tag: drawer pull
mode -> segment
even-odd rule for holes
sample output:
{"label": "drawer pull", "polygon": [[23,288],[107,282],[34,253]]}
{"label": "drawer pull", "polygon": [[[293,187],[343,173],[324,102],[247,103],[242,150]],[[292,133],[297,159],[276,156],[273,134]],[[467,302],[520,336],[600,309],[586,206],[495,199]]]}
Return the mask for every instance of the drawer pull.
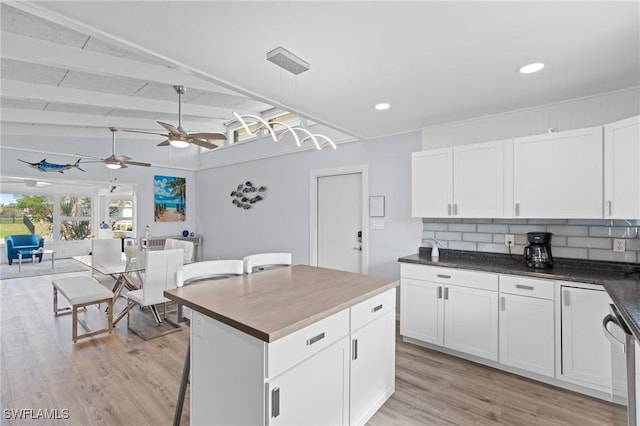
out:
{"label": "drawer pull", "polygon": [[313,344],[321,340],[325,337],[325,333],[323,332],[319,334],[309,339],[308,338],[306,343],[308,346]]}
{"label": "drawer pull", "polygon": [[382,310],[383,304],[379,304],[381,305],[378,305],[372,308],[371,311],[373,313],[379,311],[381,308]]}
{"label": "drawer pull", "polygon": [[534,287],[532,286],[526,285],[516,284],[516,288],[520,289],[529,290],[534,290]]}
{"label": "drawer pull", "polygon": [[280,413],[279,412],[280,407],[279,400],[279,388],[274,388],[272,391],[272,396],[271,403],[272,407],[271,412],[271,417],[273,418],[278,417]]}
{"label": "drawer pull", "polygon": [[450,279],[451,277],[451,275],[439,274],[437,274],[438,279],[439,278]]}

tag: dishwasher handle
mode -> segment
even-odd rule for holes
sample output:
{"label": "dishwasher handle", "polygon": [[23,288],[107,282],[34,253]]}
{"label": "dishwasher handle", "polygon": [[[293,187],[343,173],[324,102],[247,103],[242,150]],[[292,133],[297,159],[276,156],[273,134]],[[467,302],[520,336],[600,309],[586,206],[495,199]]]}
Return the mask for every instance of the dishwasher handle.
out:
{"label": "dishwasher handle", "polygon": [[608,327],[609,323],[613,323],[617,326],[624,332],[624,330],[615,316],[611,314],[607,314],[603,319],[602,324],[604,331],[605,335],[612,345],[619,348],[623,352],[621,353],[626,353],[626,342],[620,340],[615,336],[611,332]]}

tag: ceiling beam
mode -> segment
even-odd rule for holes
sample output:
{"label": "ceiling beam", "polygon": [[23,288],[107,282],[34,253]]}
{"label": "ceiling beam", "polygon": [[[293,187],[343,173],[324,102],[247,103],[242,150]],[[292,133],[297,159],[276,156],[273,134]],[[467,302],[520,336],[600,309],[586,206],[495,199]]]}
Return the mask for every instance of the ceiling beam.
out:
{"label": "ceiling beam", "polygon": [[0,36],[2,43],[1,57],[29,63],[34,63],[110,77],[123,78],[168,85],[183,85],[190,89],[194,89],[242,97],[250,100],[247,96],[191,74],[188,74],[176,69],[160,66],[77,48],[60,44],[23,36],[17,34],[1,31]]}
{"label": "ceiling beam", "polygon": [[[147,129],[161,133],[166,133],[166,130],[160,127],[155,120],[151,119],[122,117],[120,116],[102,116],[96,115],[34,110],[13,108],[3,108],[1,119],[3,123],[23,123],[27,124],[36,123],[49,125],[106,128],[113,126],[124,129]],[[183,122],[183,127],[191,132],[203,131],[210,132],[225,132],[224,126],[219,122],[213,120],[210,122]]]}
{"label": "ceiling beam", "polygon": [[[166,114],[173,114],[178,115],[178,101],[171,102],[149,99],[140,97],[110,94],[63,87],[29,83],[12,80],[2,80],[2,98],[22,100],[51,102],[95,107],[99,107]],[[232,114],[234,110],[226,108],[212,107],[190,103],[184,103],[183,108],[184,115],[196,116],[213,120],[229,121],[233,118]],[[242,114],[256,114],[255,110],[243,112],[236,110]]]}

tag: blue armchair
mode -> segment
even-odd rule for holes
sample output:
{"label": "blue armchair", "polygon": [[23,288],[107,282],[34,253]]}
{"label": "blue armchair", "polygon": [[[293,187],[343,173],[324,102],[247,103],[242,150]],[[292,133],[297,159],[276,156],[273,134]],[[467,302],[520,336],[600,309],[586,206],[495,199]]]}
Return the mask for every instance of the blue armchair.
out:
{"label": "blue armchair", "polygon": [[[38,250],[39,248],[43,248],[44,240],[42,236],[35,234],[21,234],[17,235],[9,235],[5,236],[5,245],[6,253],[9,265],[11,265],[14,259],[18,259],[18,253],[22,253],[24,257],[31,257],[31,250]],[[40,263],[42,259],[42,253],[36,255]]]}

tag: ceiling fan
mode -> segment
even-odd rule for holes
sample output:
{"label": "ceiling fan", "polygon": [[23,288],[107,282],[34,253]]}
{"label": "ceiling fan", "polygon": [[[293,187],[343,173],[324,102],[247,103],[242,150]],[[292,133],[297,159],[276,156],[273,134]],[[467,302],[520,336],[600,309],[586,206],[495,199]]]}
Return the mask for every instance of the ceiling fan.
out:
{"label": "ceiling fan", "polygon": [[139,162],[135,161],[131,161],[131,158],[125,155],[115,155],[115,133],[119,130],[115,127],[108,127],[112,133],[112,152],[111,156],[103,159],[98,157],[93,156],[84,154],[76,154],[86,157],[93,158],[100,161],[105,163],[108,168],[113,169],[127,168],[128,165],[132,165],[148,167],[152,165],[149,163]]}
{"label": "ceiling fan", "polygon": [[187,133],[182,127],[182,96],[185,92],[185,87],[180,85],[173,86],[179,97],[178,114],[178,128],[170,124],[158,121],[158,123],[168,131],[168,134],[161,133],[123,129],[123,131],[159,135],[168,138],[157,146],[173,146],[179,148],[184,148],[192,144],[209,149],[213,149],[219,147],[214,141],[226,140],[226,136],[222,133],[206,133],[202,132],[196,133]]}

